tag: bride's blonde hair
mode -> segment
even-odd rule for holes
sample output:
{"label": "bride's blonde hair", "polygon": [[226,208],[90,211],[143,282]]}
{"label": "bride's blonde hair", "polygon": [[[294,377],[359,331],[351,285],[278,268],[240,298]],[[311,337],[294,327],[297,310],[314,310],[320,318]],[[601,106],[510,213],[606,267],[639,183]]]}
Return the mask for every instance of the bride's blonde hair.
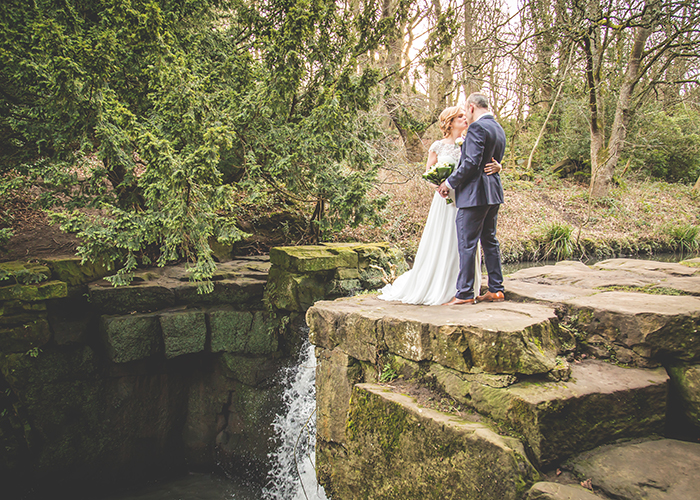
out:
{"label": "bride's blonde hair", "polygon": [[459,106],[452,106],[443,110],[439,116],[439,126],[444,138],[448,138],[451,134],[452,126],[452,122],[455,117],[459,115],[464,110]]}

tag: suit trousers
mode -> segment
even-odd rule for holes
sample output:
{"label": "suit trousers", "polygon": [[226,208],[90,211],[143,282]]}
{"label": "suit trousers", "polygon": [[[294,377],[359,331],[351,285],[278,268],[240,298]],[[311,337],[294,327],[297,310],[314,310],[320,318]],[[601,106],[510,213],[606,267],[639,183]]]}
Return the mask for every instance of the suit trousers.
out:
{"label": "suit trousers", "polygon": [[460,269],[457,280],[457,292],[455,296],[460,299],[471,299],[481,292],[473,290],[475,275],[475,264],[477,245],[480,239],[484,254],[484,260],[488,273],[488,287],[490,292],[504,291],[499,242],[496,237],[497,216],[500,204],[463,208],[459,208],[456,218],[457,234],[460,265]]}

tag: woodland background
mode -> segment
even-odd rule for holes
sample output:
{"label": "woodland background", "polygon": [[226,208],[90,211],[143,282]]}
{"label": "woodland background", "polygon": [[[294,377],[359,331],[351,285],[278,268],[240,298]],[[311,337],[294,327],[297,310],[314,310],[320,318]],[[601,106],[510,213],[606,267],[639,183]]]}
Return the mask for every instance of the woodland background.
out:
{"label": "woodland background", "polygon": [[433,192],[421,178],[428,145],[439,136],[435,120],[444,107],[461,103],[473,90],[486,93],[509,138],[502,176],[507,197],[499,223],[504,260],[583,257],[698,250],[698,198],[700,167],[700,11],[695,0],[347,0],[4,0],[0,10],[0,259],[37,257],[41,252],[72,252],[115,268],[114,284],[128,283],[135,267],[190,261],[193,279],[207,287],[222,245],[233,245],[236,253],[261,253],[271,245],[340,240],[390,240],[414,254]]}

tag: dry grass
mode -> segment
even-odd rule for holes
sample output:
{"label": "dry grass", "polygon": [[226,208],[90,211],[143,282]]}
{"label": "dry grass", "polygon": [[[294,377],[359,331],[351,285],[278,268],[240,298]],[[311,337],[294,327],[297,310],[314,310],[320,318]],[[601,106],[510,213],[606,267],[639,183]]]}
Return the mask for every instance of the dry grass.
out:
{"label": "dry grass", "polygon": [[[669,234],[671,227],[698,226],[700,198],[689,186],[656,181],[628,179],[613,189],[610,198],[588,204],[587,186],[568,180],[537,178],[533,181],[518,181],[508,168],[502,173],[506,199],[499,214],[499,235],[504,261],[511,262],[541,258],[543,254],[543,227],[553,224],[565,224],[573,228],[574,257],[603,257],[624,254],[649,254],[680,250]],[[420,177],[424,167],[419,164],[406,164],[402,167],[382,172],[380,191],[391,195],[391,200],[384,214],[386,221],[381,227],[363,227],[346,230],[338,236],[338,240],[389,241],[401,247],[409,258],[415,254],[434,191]]]}

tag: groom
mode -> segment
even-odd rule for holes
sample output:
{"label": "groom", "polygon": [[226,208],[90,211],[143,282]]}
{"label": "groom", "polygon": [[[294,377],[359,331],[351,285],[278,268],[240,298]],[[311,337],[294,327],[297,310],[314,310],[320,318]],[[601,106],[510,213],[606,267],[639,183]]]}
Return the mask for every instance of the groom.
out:
{"label": "groom", "polygon": [[[503,203],[503,191],[499,174],[487,175],[484,170],[485,166],[493,158],[500,162],[504,155],[506,140],[504,131],[488,110],[488,100],[483,94],[473,93],[467,99],[465,113],[469,126],[466,138],[462,146],[460,160],[456,168],[449,178],[437,188],[442,197],[448,197],[450,188],[455,189],[455,202],[458,209],[456,220],[460,269],[457,281],[457,292],[454,298],[443,305],[472,304],[478,302],[499,302],[504,300],[504,292],[499,245],[496,235],[497,216],[500,204]],[[481,241],[488,273],[488,293],[477,297],[473,289],[475,276],[475,261],[478,241]]]}

